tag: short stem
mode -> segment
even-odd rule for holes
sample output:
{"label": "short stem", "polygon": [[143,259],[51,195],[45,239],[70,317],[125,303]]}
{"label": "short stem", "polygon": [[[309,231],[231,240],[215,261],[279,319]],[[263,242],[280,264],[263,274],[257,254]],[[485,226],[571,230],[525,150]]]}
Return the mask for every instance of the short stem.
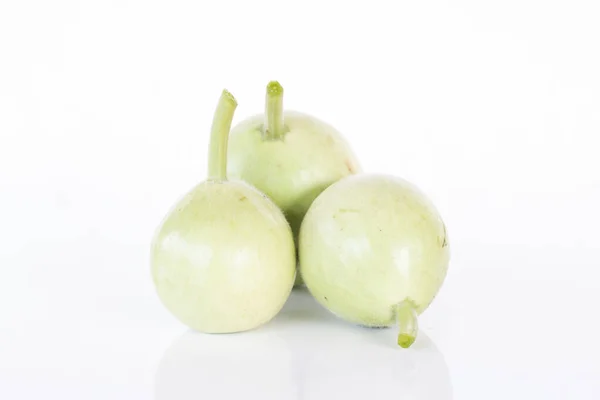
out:
{"label": "short stem", "polygon": [[267,139],[278,139],[282,137],[284,133],[283,102],[283,87],[276,81],[271,81],[267,86],[265,106],[265,129],[264,134]]}
{"label": "short stem", "polygon": [[227,176],[226,172],[227,166],[227,152],[228,140],[234,113],[237,107],[237,102],[234,96],[226,90],[223,90],[213,117],[209,149],[208,162],[208,178],[212,180],[226,180]]}
{"label": "short stem", "polygon": [[399,330],[398,339],[398,345],[404,348],[410,347],[415,341],[418,331],[417,313],[412,302],[408,298],[396,305],[396,318]]}

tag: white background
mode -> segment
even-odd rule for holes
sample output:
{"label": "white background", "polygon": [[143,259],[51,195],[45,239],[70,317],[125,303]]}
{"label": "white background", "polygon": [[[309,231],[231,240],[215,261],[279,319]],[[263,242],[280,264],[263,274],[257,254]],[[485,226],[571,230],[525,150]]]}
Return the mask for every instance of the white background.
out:
{"label": "white background", "polygon": [[[203,398],[332,399],[398,398],[407,399],[600,399],[600,282],[600,10],[597,1],[306,1],[65,1],[2,1],[0,12],[0,399],[196,399]],[[192,334],[167,313],[154,293],[148,266],[149,241],[157,224],[175,200],[205,176],[209,124],[221,89],[227,87],[240,101],[235,121],[262,110],[265,84],[276,78],[286,87],[285,106],[326,119],[346,135],[367,171],[393,173],[415,182],[434,200],[448,225],[453,256],[447,280],[438,298],[421,318],[421,336],[408,352],[396,347],[394,330],[365,330],[338,321],[314,303],[306,291],[296,291],[280,315],[268,325],[251,333],[217,336]]]}

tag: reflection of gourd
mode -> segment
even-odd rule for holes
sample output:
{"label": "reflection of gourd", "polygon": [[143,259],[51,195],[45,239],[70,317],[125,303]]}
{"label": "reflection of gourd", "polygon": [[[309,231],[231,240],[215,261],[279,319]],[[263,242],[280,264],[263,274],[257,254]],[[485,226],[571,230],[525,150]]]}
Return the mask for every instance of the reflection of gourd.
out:
{"label": "reflection of gourd", "polygon": [[364,335],[358,334],[348,334],[348,329],[343,329],[335,336],[335,340],[329,340],[321,346],[317,346],[311,352],[306,365],[303,386],[303,399],[386,399],[390,398],[412,400],[451,400],[453,396],[450,374],[443,356],[429,338],[422,332],[414,346],[400,356],[384,344],[389,340],[389,330],[374,331]]}
{"label": "reflection of gourd", "polygon": [[[411,400],[451,400],[453,396],[449,370],[441,353],[426,333],[421,333],[412,347],[401,354],[395,353],[393,341],[394,332],[388,329],[366,329],[350,325],[335,317],[318,305],[308,293],[302,290],[296,290],[292,294],[285,307],[269,327],[278,330],[278,337],[285,337],[293,351],[295,376],[298,383],[298,400],[327,399],[382,399],[393,398]],[[296,326],[299,322],[307,328],[299,332]]]}
{"label": "reflection of gourd", "polygon": [[417,316],[429,306],[445,279],[449,260],[449,248],[445,225],[433,205],[416,187],[401,179],[380,175],[356,175],[345,178],[326,189],[313,203],[305,217],[300,231],[299,246],[300,266],[304,281],[312,294],[321,304],[337,315],[351,322],[374,327],[389,326],[397,322],[400,328],[398,343],[403,347],[409,347],[417,335]]}
{"label": "reflection of gourd", "polygon": [[228,181],[226,177],[227,146],[230,127],[237,104],[230,92],[224,91],[214,116],[211,135],[208,172],[209,179],[199,184],[180,200],[163,221],[153,240],[151,256],[152,275],[159,297],[168,310],[186,325],[198,331],[214,333],[238,332],[255,328],[272,319],[283,306],[292,288],[296,272],[296,256],[291,230],[279,208],[262,193],[244,182]]}
{"label": "reflection of gourd", "polygon": [[[270,82],[267,88],[265,113],[251,117],[239,123],[232,129],[229,143],[228,174],[231,178],[241,179],[251,184],[269,196],[283,211],[296,237],[302,220],[312,201],[327,187],[341,178],[359,171],[360,167],[348,144],[332,126],[309,115],[297,112],[283,111],[283,89],[278,82]],[[301,283],[301,276],[297,275],[297,284]]]}
{"label": "reflection of gourd", "polygon": [[286,342],[277,336],[261,330],[257,330],[233,337],[220,335],[199,335],[193,332],[188,332],[178,339],[164,354],[160,362],[155,378],[155,400],[239,399],[244,399],[254,394],[260,394],[260,398],[266,400],[296,399],[297,390],[292,369],[292,357]]}

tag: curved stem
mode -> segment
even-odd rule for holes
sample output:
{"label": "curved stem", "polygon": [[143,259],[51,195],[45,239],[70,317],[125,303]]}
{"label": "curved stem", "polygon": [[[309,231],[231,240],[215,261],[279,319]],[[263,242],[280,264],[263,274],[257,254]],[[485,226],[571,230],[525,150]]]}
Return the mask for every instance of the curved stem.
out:
{"label": "curved stem", "polygon": [[214,180],[226,180],[227,156],[227,152],[228,140],[234,113],[237,106],[237,102],[234,96],[226,90],[223,90],[213,117],[209,149],[208,162],[208,178]]}
{"label": "curved stem", "polygon": [[284,133],[283,102],[283,87],[276,81],[272,81],[267,85],[265,107],[265,129],[264,134],[266,139],[278,139],[282,137]]}
{"label": "curved stem", "polygon": [[418,325],[417,314],[413,304],[410,300],[406,299],[396,306],[396,318],[399,330],[398,339],[398,345],[404,348],[410,347],[415,341],[418,331]]}

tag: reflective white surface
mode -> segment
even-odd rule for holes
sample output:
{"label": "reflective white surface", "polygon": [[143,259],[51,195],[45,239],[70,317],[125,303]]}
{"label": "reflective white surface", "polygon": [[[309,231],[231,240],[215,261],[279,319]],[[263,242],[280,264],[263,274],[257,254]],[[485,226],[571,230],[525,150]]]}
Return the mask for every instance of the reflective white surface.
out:
{"label": "reflective white surface", "polygon": [[[371,0],[367,2],[306,0],[300,4],[278,0],[174,1],[0,0],[0,400],[270,399],[587,400],[600,400],[600,101],[599,2],[595,0],[417,1]],[[281,314],[261,329],[243,334],[212,336],[191,334],[162,307],[151,284],[148,255],[152,233],[173,203],[205,177],[208,134],[216,100],[225,86],[239,99],[236,122],[263,109],[265,84],[275,78],[286,88],[285,108],[309,113],[335,126],[350,142],[366,172],[395,174],[418,185],[438,207],[450,234],[451,260],[446,282],[430,308],[419,318],[420,336],[408,352],[395,346],[395,330],[369,330],[345,324],[321,309],[306,292],[295,292]]]}
{"label": "reflective white surface", "polygon": [[[2,293],[0,332],[0,398],[13,399],[53,398],[72,399],[194,399],[198,398],[327,399],[338,396],[347,399],[364,399],[366,395],[412,399],[565,399],[597,399],[600,392],[600,351],[597,340],[600,330],[594,310],[600,302],[596,254],[579,252],[580,258],[570,258],[571,252],[558,250],[543,252],[510,248],[490,259],[491,248],[457,247],[455,267],[435,303],[421,317],[421,334],[411,349],[401,350],[395,343],[395,329],[367,329],[344,323],[319,306],[306,290],[295,290],[282,312],[270,323],[257,330],[241,334],[207,335],[188,331],[166,312],[154,295],[143,259],[142,246],[126,246],[100,241],[94,246],[137,265],[138,274],[124,271],[118,279],[108,257],[88,258],[93,252],[81,242],[80,253],[62,259],[64,264],[42,269],[43,255],[52,256],[68,248],[59,246],[21,255],[30,263],[21,262],[19,270],[10,270],[1,283]],[[516,259],[522,260],[521,266],[510,264]],[[28,282],[28,286],[17,286],[18,282]],[[563,269],[569,264],[569,276]]]}
{"label": "reflective white surface", "polygon": [[334,321],[316,305],[305,291],[297,291],[279,318],[267,328],[242,335],[235,339],[224,337],[208,337],[189,332],[178,338],[162,357],[155,379],[156,399],[195,399],[218,393],[226,398],[255,394],[267,399],[325,399],[338,395],[352,399],[360,399],[370,395],[381,396],[397,393],[405,398],[426,399],[452,399],[452,390],[449,372],[442,355],[425,334],[413,350],[400,354],[395,347],[393,332],[363,330]]}

